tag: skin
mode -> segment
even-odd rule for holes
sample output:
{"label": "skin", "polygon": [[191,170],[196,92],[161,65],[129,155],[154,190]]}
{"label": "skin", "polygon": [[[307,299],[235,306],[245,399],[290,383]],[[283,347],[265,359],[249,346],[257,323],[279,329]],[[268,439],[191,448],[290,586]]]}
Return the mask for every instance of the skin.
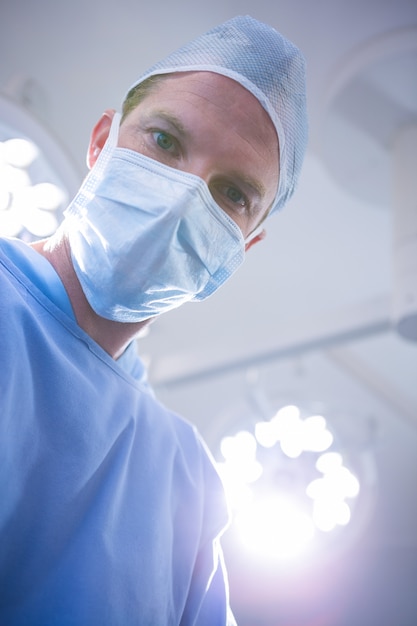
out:
{"label": "skin", "polygon": [[[251,235],[267,215],[277,190],[279,166],[278,155],[278,141],[273,123],[256,98],[239,84],[229,78],[209,72],[187,72],[169,76],[155,87],[141,103],[127,115],[120,128],[118,145],[138,152],[172,167],[198,176],[205,181],[215,201],[239,226],[245,238]],[[104,319],[92,310],[85,297],[72,265],[69,244],[63,228],[50,238],[33,244],[33,248],[45,257],[54,267],[66,287],[78,324],[105,350],[116,360],[148,322],[122,323]],[[88,167],[93,167],[108,135],[115,111],[106,110],[92,131],[87,157]],[[246,244],[246,250],[265,236],[263,231]]]}

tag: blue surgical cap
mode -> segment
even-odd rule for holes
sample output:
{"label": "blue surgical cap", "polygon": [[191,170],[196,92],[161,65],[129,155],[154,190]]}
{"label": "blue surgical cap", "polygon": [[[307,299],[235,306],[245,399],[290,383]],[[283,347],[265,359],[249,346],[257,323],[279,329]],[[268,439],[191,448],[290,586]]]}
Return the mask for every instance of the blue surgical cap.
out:
{"label": "blue surgical cap", "polygon": [[185,45],[154,65],[132,85],[131,89],[152,75],[191,71],[208,71],[224,75],[238,82],[255,96],[270,116],[278,134],[280,167],[277,194],[271,209],[271,213],[281,208],[286,204],[293,193],[299,177],[307,143],[308,128],[306,106],[305,65],[304,58],[299,49],[273,28],[256,20],[249,16],[238,16],[216,27]]}

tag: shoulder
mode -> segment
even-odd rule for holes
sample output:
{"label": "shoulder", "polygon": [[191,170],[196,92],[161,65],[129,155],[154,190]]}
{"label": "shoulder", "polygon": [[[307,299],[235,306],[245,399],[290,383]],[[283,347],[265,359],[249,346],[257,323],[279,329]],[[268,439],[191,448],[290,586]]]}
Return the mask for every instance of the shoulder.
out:
{"label": "shoulder", "polygon": [[182,417],[170,411],[166,411],[171,424],[171,434],[175,438],[176,454],[176,466],[186,473],[189,481],[201,502],[205,530],[208,538],[221,534],[229,522],[229,513],[223,483],[217,470],[216,463],[212,454],[197,428]]}
{"label": "shoulder", "polygon": [[192,427],[200,460],[202,477],[202,487],[204,488],[205,500],[205,520],[206,526],[214,534],[220,534],[228,526],[230,519],[230,513],[228,508],[224,486],[217,469],[215,461],[208,447],[195,427]]}

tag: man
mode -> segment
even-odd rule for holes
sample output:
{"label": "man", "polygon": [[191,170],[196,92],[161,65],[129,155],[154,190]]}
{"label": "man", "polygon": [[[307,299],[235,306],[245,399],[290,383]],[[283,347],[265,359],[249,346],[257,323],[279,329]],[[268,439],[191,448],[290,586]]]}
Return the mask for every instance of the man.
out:
{"label": "man", "polygon": [[264,236],[258,229],[268,215],[286,204],[296,185],[305,148],[306,134],[304,63],[299,51],[274,30],[248,17],[236,18],[207,33],[156,65],[131,89],[125,102],[122,121],[115,111],[106,111],[93,130],[88,152],[90,172],[67,211],[64,222],[53,238],[29,245],[7,239],[0,243],[0,362],[2,366],[0,408],[1,507],[0,512],[0,622],[9,625],[223,625],[232,623],[219,538],[228,520],[222,487],[207,451],[194,428],[159,404],[147,386],[143,369],[134,352],[133,340],[150,320],[188,300],[202,300],[221,286],[243,261],[245,251]]}

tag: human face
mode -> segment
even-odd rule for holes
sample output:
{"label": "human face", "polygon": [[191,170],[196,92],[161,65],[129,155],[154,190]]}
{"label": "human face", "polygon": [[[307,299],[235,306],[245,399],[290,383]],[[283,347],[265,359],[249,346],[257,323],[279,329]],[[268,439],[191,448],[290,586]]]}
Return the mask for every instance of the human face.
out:
{"label": "human face", "polygon": [[272,121],[255,96],[234,80],[212,72],[189,72],[168,75],[156,85],[138,106],[127,115],[120,128],[118,146],[136,151],[167,165],[198,176],[205,181],[215,201],[237,224],[245,238],[251,234],[266,215],[276,195],[279,169],[277,136]]}

